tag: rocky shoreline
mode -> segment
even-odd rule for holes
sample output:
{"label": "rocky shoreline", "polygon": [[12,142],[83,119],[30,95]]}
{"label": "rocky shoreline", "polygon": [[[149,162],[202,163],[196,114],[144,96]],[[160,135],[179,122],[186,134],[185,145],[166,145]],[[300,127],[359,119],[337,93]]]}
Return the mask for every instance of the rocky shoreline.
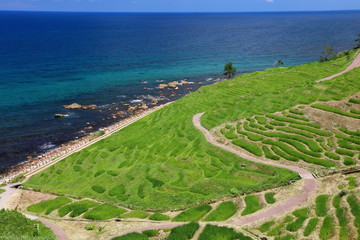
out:
{"label": "rocky shoreline", "polygon": [[[63,105],[63,109],[74,111],[92,111],[102,113],[111,113],[101,119],[104,121],[112,122],[104,127],[98,127],[98,125],[91,122],[87,122],[83,130],[79,132],[82,136],[49,150],[35,156],[28,156],[26,160],[10,167],[0,175],[0,181],[8,181],[18,175],[40,167],[69,152],[82,147],[92,141],[95,133],[102,130],[105,134],[111,132],[130,121],[134,118],[147,112],[176,100],[197,89],[204,85],[210,84],[218,81],[222,81],[223,79],[216,78],[215,80],[203,82],[190,82],[186,79],[178,81],[174,81],[167,83],[161,83],[155,88],[159,93],[157,97],[149,94],[139,96],[139,99],[128,102],[121,105],[115,103],[98,106],[94,104],[86,105],[82,105],[78,103],[74,103],[67,105]],[[53,115],[56,118],[66,118],[68,115],[64,113],[57,113]]]}

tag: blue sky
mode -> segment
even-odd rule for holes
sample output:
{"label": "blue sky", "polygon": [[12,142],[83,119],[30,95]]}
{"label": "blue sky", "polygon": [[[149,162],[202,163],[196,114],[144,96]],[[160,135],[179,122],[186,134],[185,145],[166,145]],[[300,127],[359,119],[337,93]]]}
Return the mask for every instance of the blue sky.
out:
{"label": "blue sky", "polygon": [[306,11],[339,10],[360,10],[360,0],[0,0],[0,10],[15,10],[38,11],[78,11],[115,12],[237,12],[260,11]]}

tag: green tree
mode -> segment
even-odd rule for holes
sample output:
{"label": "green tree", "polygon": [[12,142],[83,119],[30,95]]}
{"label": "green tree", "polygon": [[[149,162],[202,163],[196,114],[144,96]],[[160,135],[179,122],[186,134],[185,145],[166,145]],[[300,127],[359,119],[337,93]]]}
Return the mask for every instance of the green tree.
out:
{"label": "green tree", "polygon": [[325,62],[331,60],[334,55],[336,54],[334,50],[333,51],[333,47],[329,45],[325,45],[323,52],[325,55],[326,56],[321,56],[320,58],[320,62]]}
{"label": "green tree", "polygon": [[280,60],[279,60],[275,61],[276,62],[272,65],[275,67],[278,67],[283,65],[284,63]]}
{"label": "green tree", "polygon": [[236,70],[235,66],[234,68],[232,62],[229,62],[225,64],[224,69],[224,75],[228,75],[229,79],[230,78],[235,75],[236,71]]}
{"label": "green tree", "polygon": [[355,51],[356,49],[360,49],[360,34],[359,32],[358,37],[356,40],[355,38],[356,46],[354,47]]}

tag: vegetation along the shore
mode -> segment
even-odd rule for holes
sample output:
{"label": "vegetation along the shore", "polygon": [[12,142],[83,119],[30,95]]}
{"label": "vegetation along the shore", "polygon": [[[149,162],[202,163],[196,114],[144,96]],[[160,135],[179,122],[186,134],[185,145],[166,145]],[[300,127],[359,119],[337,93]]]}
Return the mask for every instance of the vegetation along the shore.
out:
{"label": "vegetation along the shore", "polygon": [[[360,69],[355,69],[333,80],[316,84],[316,80],[344,70],[355,55],[354,51],[330,61],[310,63],[294,67],[278,67],[259,72],[244,74],[233,79],[206,86],[196,91],[105,139],[73,155],[29,179],[25,186],[42,191],[90,198],[117,203],[130,208],[159,210],[182,209],[203,202],[214,201],[222,197],[258,191],[285,184],[291,180],[298,179],[298,175],[290,171],[247,161],[213,146],[206,142],[202,134],[193,126],[192,119],[193,115],[200,112],[206,112],[202,119],[202,123],[208,130],[223,123],[240,119],[248,119],[250,125],[254,116],[266,116],[270,121],[263,126],[271,128],[284,128],[283,135],[284,144],[291,144],[298,147],[296,155],[285,152],[280,145],[270,143],[263,134],[246,130],[250,136],[261,138],[269,144],[256,148],[248,148],[253,154],[274,158],[289,156],[330,168],[336,165],[332,159],[315,161],[317,152],[321,154],[322,141],[316,138],[326,138],[327,132],[312,125],[313,123],[302,118],[301,114],[294,114],[298,109],[285,113],[295,117],[282,116],[276,117],[273,113],[291,109],[300,104],[309,104],[319,101],[340,100],[359,91],[358,77]],[[305,153],[299,143],[301,136],[294,139],[286,137],[288,129],[317,137],[307,146],[313,148]],[[334,153],[330,151],[327,156],[347,155],[351,150],[342,147],[343,151]],[[347,136],[339,133],[336,138],[347,141]],[[255,131],[266,132],[262,126]],[[299,126],[289,128],[288,124]]]}

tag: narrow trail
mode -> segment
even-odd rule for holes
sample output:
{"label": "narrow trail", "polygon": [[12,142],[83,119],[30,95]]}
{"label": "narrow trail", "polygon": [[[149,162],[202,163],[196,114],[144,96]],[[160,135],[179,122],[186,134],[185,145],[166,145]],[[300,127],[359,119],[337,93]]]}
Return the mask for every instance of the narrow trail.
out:
{"label": "narrow trail", "polygon": [[224,145],[216,141],[209,131],[202,126],[200,120],[204,113],[198,113],[193,118],[193,123],[204,135],[207,141],[212,144],[225,150],[235,154],[247,160],[259,163],[278,167],[288,169],[295,172],[299,173],[300,177],[304,180],[302,188],[300,193],[295,195],[286,201],[282,202],[271,208],[260,211],[243,218],[232,223],[234,225],[243,225],[250,224],[257,221],[270,217],[277,215],[282,214],[298,206],[309,198],[316,189],[317,185],[317,181],[311,173],[305,169],[300,168],[295,166],[280,164],[280,163],[264,161],[248,155],[244,153],[234,149],[229,146]]}
{"label": "narrow trail", "polygon": [[357,55],[351,64],[343,71],[338,73],[322,79],[321,79],[316,82],[321,82],[325,81],[330,80],[343,74],[350,71],[351,70],[355,68],[356,68],[360,67],[360,53],[357,53]]}

